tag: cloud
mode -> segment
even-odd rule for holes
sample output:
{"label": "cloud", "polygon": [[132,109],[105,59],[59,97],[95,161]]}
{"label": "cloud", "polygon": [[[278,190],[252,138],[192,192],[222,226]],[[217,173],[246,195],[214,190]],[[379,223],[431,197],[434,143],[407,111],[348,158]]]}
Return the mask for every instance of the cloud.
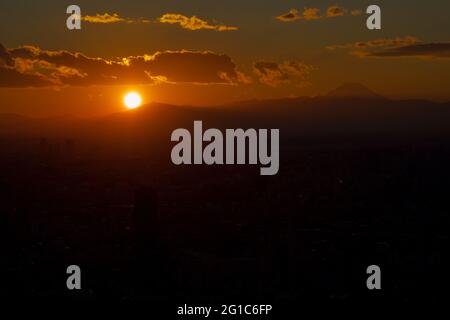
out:
{"label": "cloud", "polygon": [[293,61],[286,61],[279,63],[268,61],[259,61],[254,63],[253,69],[258,78],[261,83],[271,86],[278,86],[282,84],[289,84],[301,87],[309,85],[308,78],[309,75],[314,68],[310,65],[305,64],[304,62],[292,60]]}
{"label": "cloud", "polygon": [[203,30],[226,31],[233,31],[238,30],[238,27],[230,26],[219,24],[211,24],[206,21],[199,18],[195,16],[188,17],[184,15],[180,14],[172,13],[166,13],[157,20],[161,23],[176,24],[185,29],[192,30]]}
{"label": "cloud", "polygon": [[1,44],[0,45],[0,66],[4,65],[9,66],[10,66],[14,63],[13,60],[9,54],[6,48]]}
{"label": "cloud", "polygon": [[443,42],[441,43],[428,43],[414,44],[402,46],[391,48],[386,48],[382,50],[370,52],[366,51],[354,52],[355,55],[362,57],[388,58],[403,57],[409,57],[429,59],[450,59],[450,42]]}
{"label": "cloud", "polygon": [[347,10],[337,5],[333,5],[333,6],[328,7],[326,14],[327,17],[337,17],[345,15],[345,14]]}
{"label": "cloud", "polygon": [[45,77],[38,74],[33,74],[21,73],[12,68],[8,68],[0,66],[0,87],[7,87],[11,88],[22,87],[42,87],[51,86],[54,84]]}
{"label": "cloud", "polygon": [[310,7],[304,8],[302,12],[294,8],[289,11],[289,12],[276,17],[276,19],[282,22],[293,22],[299,20],[303,20],[307,21],[312,20],[316,20],[328,18],[332,18],[336,17],[343,16],[349,12],[351,16],[357,16],[362,14],[362,11],[358,9],[348,10],[337,5],[332,5],[327,8],[325,14],[323,15],[320,14],[321,9],[319,8]]}
{"label": "cloud", "polygon": [[90,23],[99,24],[104,24],[125,23],[150,23],[151,21],[150,20],[139,18],[141,19],[125,18],[121,17],[116,13],[111,14],[107,13],[103,13],[105,14],[96,14],[95,16],[87,15],[82,16],[82,20]]}
{"label": "cloud", "polygon": [[321,18],[320,14],[320,9],[316,8],[305,8],[303,12],[303,18],[306,20],[316,20]]}
{"label": "cloud", "polygon": [[248,82],[248,78],[242,73],[238,71],[234,62],[229,56],[208,51],[165,51],[139,56],[131,56],[109,60],[99,57],[89,57],[81,53],[65,51],[50,51],[31,46],[26,46],[10,49],[6,49],[0,45],[0,86],[5,87],[76,86],[105,85],[154,84],[163,82],[174,83],[215,84],[235,84]]}
{"label": "cloud", "polygon": [[182,50],[184,51],[172,51],[158,52],[150,56],[130,57],[130,66],[144,69],[152,75],[161,76],[165,77],[169,82],[184,83],[211,84],[210,83],[234,84],[242,81],[241,74],[236,70],[236,66],[232,59],[227,55],[214,53],[210,51],[202,51],[204,52]]}
{"label": "cloud", "polygon": [[399,37],[391,39],[379,39],[363,42],[358,42],[339,45],[330,45],[325,48],[329,50],[336,50],[340,49],[349,50],[350,54],[362,58],[366,58],[370,57],[377,58],[412,57],[416,58],[437,59],[446,59],[450,58],[450,42],[422,43],[418,38],[411,36],[407,36],[403,38]]}
{"label": "cloud", "polygon": [[289,12],[276,17],[277,20],[284,22],[292,22],[301,19],[301,16],[298,10],[296,9],[291,9]]}
{"label": "cloud", "polygon": [[52,82],[39,72],[28,72],[26,66],[19,62],[16,70],[15,64],[16,64],[15,60],[4,46],[0,44],[0,87],[27,87],[32,86],[39,87],[48,86],[52,85]]}
{"label": "cloud", "polygon": [[176,24],[187,30],[203,30],[226,31],[233,31],[238,30],[238,27],[219,24],[212,24],[196,16],[189,17],[178,13],[167,13],[158,18],[153,20],[141,18],[125,18],[116,13],[111,14],[107,13],[99,14],[94,15],[86,15],[82,16],[82,20],[94,24],[115,24],[119,23],[136,24],[161,23],[172,24]]}
{"label": "cloud", "polygon": [[420,41],[418,38],[411,36],[407,36],[403,38],[399,37],[392,39],[380,39],[372,40],[364,42],[360,42],[350,43],[338,45],[332,45],[325,47],[329,50],[346,49],[367,49],[385,47],[396,47],[414,44],[418,43]]}

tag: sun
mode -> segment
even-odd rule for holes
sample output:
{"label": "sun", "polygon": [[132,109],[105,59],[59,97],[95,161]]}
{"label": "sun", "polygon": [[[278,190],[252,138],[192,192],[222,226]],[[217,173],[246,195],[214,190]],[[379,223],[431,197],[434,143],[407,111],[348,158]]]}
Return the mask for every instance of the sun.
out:
{"label": "sun", "polygon": [[129,92],[124,96],[124,100],[123,101],[125,105],[128,109],[134,109],[138,108],[141,104],[142,103],[142,99],[140,95],[136,92]]}

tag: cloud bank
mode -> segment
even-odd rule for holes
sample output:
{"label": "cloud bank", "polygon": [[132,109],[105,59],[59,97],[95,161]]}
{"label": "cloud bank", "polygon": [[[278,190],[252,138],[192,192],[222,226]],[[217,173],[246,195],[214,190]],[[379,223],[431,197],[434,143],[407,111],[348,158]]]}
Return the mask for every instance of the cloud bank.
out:
{"label": "cloud bank", "polygon": [[238,71],[234,62],[229,56],[208,51],[165,51],[137,56],[131,56],[110,60],[99,57],[89,57],[81,53],[62,50],[56,51],[43,50],[34,46],[25,46],[9,49],[5,48],[0,43],[0,87],[28,87],[61,86],[119,85],[171,83],[216,84],[235,84],[248,82],[248,78],[242,73]]}

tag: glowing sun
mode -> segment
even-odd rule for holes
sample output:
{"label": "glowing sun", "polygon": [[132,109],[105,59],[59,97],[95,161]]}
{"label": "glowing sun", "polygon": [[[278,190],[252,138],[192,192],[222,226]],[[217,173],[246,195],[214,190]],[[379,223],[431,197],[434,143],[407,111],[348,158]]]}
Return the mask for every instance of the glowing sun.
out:
{"label": "glowing sun", "polygon": [[141,105],[142,101],[142,99],[140,95],[138,93],[134,92],[129,92],[124,96],[124,100],[123,101],[125,105],[128,109],[133,109],[137,108]]}

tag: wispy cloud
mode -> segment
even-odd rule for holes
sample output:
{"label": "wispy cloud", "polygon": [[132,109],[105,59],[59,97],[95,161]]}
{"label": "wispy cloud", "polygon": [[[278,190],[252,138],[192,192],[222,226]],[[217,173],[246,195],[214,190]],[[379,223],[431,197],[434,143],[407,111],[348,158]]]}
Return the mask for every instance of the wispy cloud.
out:
{"label": "wispy cloud", "polygon": [[450,59],[450,42],[444,42],[440,43],[428,43],[414,44],[402,46],[391,48],[386,48],[382,50],[374,51],[361,51],[355,52],[352,54],[362,57],[385,58],[411,57],[415,58],[428,59]]}
{"label": "wispy cloud", "polygon": [[277,16],[276,19],[282,22],[293,22],[299,20],[305,20],[305,21],[322,19],[339,17],[348,14],[352,16],[357,16],[362,14],[362,10],[356,9],[349,10],[337,5],[332,5],[327,8],[323,15],[320,8],[308,7],[304,8],[302,12],[294,8],[288,12],[284,14]]}
{"label": "wispy cloud", "polygon": [[367,41],[362,41],[351,43],[336,45],[332,45],[325,47],[329,50],[345,49],[356,50],[375,48],[386,47],[397,47],[407,45],[415,44],[421,41],[417,38],[412,36],[407,36],[403,38],[399,37],[391,39],[379,39]]}
{"label": "wispy cloud", "polygon": [[95,24],[104,24],[125,23],[150,23],[151,21],[147,19],[140,18],[136,19],[137,18],[125,18],[120,16],[116,13],[111,14],[107,13],[102,14],[90,15],[85,15],[80,18],[84,21]]}
{"label": "wispy cloud", "polygon": [[96,24],[119,24],[117,23],[136,24],[161,23],[168,24],[175,24],[185,29],[194,31],[199,30],[228,31],[234,31],[239,29],[238,27],[225,25],[226,24],[211,23],[196,16],[189,17],[178,13],[167,13],[156,19],[134,18],[123,17],[116,13],[105,13],[101,14],[97,13],[96,15],[84,15],[81,19],[89,23]]}
{"label": "wispy cloud", "polygon": [[391,39],[381,39],[336,45],[327,46],[326,49],[331,50],[340,50],[338,49],[348,50],[351,55],[363,58],[384,58],[409,57],[427,59],[446,59],[450,58],[450,42],[422,43],[418,38],[411,36],[407,36],[403,38],[399,37]]}
{"label": "wispy cloud", "polygon": [[175,13],[166,13],[157,20],[162,23],[172,24],[176,24],[180,26],[185,29],[192,30],[203,30],[226,31],[233,31],[238,30],[238,27],[233,26],[229,26],[222,24],[213,24],[206,21],[196,16],[189,17],[181,14]]}

